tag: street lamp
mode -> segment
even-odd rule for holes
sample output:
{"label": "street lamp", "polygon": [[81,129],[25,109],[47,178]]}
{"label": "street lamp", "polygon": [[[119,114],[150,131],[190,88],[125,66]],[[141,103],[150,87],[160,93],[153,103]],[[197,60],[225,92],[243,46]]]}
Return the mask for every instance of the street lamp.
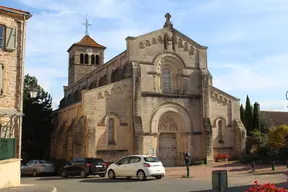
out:
{"label": "street lamp", "polygon": [[32,87],[30,90],[30,97],[32,98],[36,98],[39,90],[38,89],[37,87]]}

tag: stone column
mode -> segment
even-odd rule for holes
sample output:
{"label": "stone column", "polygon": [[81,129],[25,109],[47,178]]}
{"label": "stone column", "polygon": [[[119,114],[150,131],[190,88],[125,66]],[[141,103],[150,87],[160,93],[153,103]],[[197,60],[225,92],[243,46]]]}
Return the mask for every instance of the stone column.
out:
{"label": "stone column", "polygon": [[209,74],[207,70],[203,70],[201,71],[202,79],[201,83],[202,93],[202,109],[204,129],[205,134],[205,138],[206,142],[205,141],[206,147],[206,157],[207,163],[213,161],[213,135],[211,123],[210,119],[209,98],[209,83],[208,85],[209,78]]}

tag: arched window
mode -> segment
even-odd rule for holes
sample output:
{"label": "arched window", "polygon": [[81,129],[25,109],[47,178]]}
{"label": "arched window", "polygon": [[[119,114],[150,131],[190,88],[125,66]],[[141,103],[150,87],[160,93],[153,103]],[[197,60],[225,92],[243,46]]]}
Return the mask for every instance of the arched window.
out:
{"label": "arched window", "polygon": [[100,64],[100,60],[99,55],[96,55],[96,65],[99,65]]}
{"label": "arched window", "polygon": [[89,60],[88,54],[85,54],[85,64],[88,64],[89,63],[88,59]]}
{"label": "arched window", "polygon": [[163,88],[163,92],[170,92],[171,90],[171,74],[169,69],[167,68],[166,67],[163,71],[162,76],[162,82]]}
{"label": "arched window", "polygon": [[80,64],[83,64],[84,62],[84,55],[82,54],[80,54]]}
{"label": "arched window", "polygon": [[95,56],[93,54],[91,57],[91,64],[94,65],[95,63]]}
{"label": "arched window", "polygon": [[223,120],[219,120],[218,123],[218,141],[219,143],[223,143],[224,142],[223,139]]}
{"label": "arched window", "polygon": [[115,122],[113,118],[110,118],[108,122],[108,144],[111,145],[116,144],[115,139]]}

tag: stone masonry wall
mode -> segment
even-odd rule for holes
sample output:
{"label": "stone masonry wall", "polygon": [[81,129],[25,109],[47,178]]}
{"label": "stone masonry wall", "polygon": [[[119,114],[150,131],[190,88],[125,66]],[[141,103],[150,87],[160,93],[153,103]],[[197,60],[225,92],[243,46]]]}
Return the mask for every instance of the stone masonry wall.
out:
{"label": "stone masonry wall", "polygon": [[[0,63],[4,65],[3,89],[3,93],[0,97],[0,108],[8,108],[15,109],[22,112],[22,107],[21,103],[22,97],[22,85],[23,75],[22,66],[24,57],[23,52],[24,54],[23,47],[25,50],[25,46],[22,46],[22,41],[26,42],[26,34],[22,34],[26,32],[23,29],[24,22],[22,17],[9,14],[1,14],[4,12],[0,12],[0,25],[4,25],[5,27],[16,28],[16,45],[15,50],[11,51],[3,50],[0,49]],[[14,118],[14,119],[7,117],[0,117],[0,124],[4,125],[9,125],[13,128],[9,131],[15,133],[10,133],[11,136],[16,138],[16,154],[20,157],[21,146],[21,142],[18,141],[21,140],[21,134],[17,128],[19,127],[18,120]],[[24,28],[27,28],[25,24]]]}
{"label": "stone masonry wall", "polygon": [[[83,109],[84,113],[87,117],[87,121],[88,131],[93,135],[89,141],[88,139],[88,144],[87,149],[89,157],[100,157],[105,158],[106,161],[114,161],[119,158],[125,153],[128,154],[128,153],[132,154],[134,149],[133,136],[132,111],[132,79],[128,78],[108,85],[91,90],[83,91]],[[108,122],[107,124],[109,118],[114,118],[115,122],[115,139],[116,145],[108,145],[108,136],[107,132],[108,128]]]}

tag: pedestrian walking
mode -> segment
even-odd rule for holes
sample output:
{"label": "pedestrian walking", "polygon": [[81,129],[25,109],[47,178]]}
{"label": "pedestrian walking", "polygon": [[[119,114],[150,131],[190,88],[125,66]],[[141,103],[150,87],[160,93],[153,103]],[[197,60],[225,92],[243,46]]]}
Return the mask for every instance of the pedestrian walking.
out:
{"label": "pedestrian walking", "polygon": [[190,156],[191,156],[189,152],[187,151],[189,150],[185,150],[184,156],[185,164],[187,172],[187,177],[191,176],[190,175],[190,171],[189,167],[190,163]]}

